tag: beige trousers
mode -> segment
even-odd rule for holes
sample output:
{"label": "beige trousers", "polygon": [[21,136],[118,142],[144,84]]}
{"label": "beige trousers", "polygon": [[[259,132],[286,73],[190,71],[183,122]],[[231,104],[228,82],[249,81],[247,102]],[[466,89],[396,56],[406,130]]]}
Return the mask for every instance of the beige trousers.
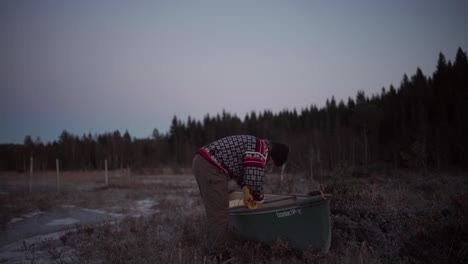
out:
{"label": "beige trousers", "polygon": [[209,230],[209,235],[211,243],[211,251],[216,252],[220,252],[224,250],[228,241],[228,219],[229,215],[228,186],[227,176],[219,169],[204,159],[201,155],[197,154],[194,158],[192,164],[192,170],[196,178],[200,192],[205,208]]}

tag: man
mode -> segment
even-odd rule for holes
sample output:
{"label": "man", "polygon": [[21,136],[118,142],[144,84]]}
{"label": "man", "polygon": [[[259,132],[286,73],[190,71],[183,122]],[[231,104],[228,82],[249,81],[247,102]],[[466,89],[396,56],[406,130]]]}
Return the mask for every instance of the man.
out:
{"label": "man", "polygon": [[244,202],[247,207],[251,209],[256,209],[264,201],[263,190],[263,186],[265,167],[274,165],[281,166],[287,161],[289,149],[286,145],[248,135],[237,135],[223,138],[213,142],[199,149],[193,160],[192,168],[198,184],[206,212],[208,224],[210,228],[211,252],[222,252],[225,248],[228,238],[228,219],[229,215],[228,186],[228,180],[233,179],[242,188],[244,195]]}

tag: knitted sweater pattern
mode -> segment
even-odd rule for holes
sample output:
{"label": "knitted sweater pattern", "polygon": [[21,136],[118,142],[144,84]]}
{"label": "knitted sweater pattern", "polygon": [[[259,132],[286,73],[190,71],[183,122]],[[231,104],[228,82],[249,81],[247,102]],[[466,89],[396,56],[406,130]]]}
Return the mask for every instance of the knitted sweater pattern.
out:
{"label": "knitted sweater pattern", "polygon": [[249,135],[237,135],[223,138],[213,142],[199,149],[198,153],[211,163],[220,169],[230,179],[234,179],[240,187],[247,186],[250,190],[255,200],[259,201],[263,200],[263,193],[264,169],[267,158],[268,148],[265,140]]}

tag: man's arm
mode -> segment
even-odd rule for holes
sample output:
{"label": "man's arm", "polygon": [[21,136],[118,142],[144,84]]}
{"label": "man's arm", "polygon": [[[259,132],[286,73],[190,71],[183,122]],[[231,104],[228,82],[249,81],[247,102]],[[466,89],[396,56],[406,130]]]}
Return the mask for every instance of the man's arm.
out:
{"label": "man's arm", "polygon": [[244,185],[249,188],[255,202],[258,203],[262,203],[264,200],[263,190],[264,174],[264,163],[262,155],[259,152],[258,154],[254,153],[248,153],[244,158],[244,163],[243,161],[244,169],[244,175],[243,180],[240,185],[242,188]]}

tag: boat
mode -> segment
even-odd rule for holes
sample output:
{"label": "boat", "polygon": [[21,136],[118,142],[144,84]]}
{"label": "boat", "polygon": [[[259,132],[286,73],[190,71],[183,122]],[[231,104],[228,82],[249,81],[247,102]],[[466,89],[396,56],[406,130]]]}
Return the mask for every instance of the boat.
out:
{"label": "boat", "polygon": [[242,239],[262,242],[269,245],[274,245],[279,239],[288,242],[289,249],[302,250],[310,249],[324,252],[328,252],[331,242],[331,232],[330,205],[328,196],[322,195],[311,196],[299,195],[287,195],[265,194],[265,202],[257,209],[249,209],[242,204],[243,192],[232,192],[229,196],[230,203],[229,216],[229,228],[235,232]]}

